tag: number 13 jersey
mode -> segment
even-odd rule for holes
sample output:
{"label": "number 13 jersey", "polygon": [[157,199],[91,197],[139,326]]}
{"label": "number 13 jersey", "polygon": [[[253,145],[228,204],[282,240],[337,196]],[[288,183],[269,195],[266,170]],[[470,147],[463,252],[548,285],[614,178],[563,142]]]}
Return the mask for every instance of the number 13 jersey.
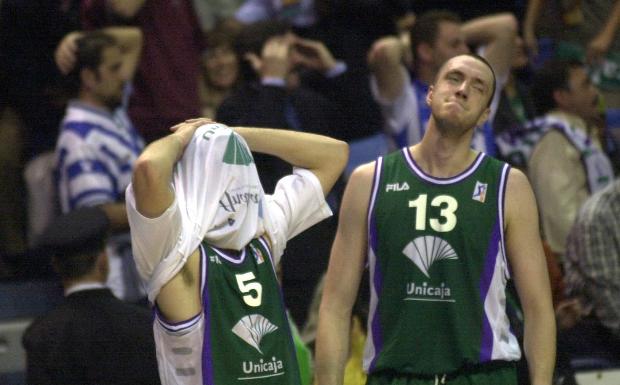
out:
{"label": "number 13 jersey", "polygon": [[370,372],[386,370],[424,375],[453,372],[466,365],[476,364],[494,360],[519,360],[520,352],[516,338],[511,331],[506,312],[506,285],[510,275],[504,246],[504,198],[509,166],[481,153],[463,173],[451,178],[436,178],[424,173],[413,159],[407,147],[377,160],[368,215],[368,260],[370,271],[371,302],[363,367]]}

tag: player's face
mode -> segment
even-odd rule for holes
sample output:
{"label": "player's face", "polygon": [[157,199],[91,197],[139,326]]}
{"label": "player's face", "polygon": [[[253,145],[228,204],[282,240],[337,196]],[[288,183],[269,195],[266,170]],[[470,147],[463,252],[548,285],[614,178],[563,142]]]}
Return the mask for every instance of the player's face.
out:
{"label": "player's face", "polygon": [[97,69],[96,80],[93,88],[93,92],[100,101],[109,108],[113,110],[121,104],[123,92],[123,88],[125,80],[121,70],[122,68],[122,53],[118,47],[108,47],[103,50],[101,63]]}
{"label": "player's face", "polygon": [[464,132],[483,123],[486,119],[490,111],[487,106],[492,94],[493,80],[493,74],[486,64],[471,56],[458,56],[448,61],[441,69],[434,84],[429,90],[427,101],[431,108],[433,117],[438,124],[438,128],[454,128],[460,132]]}
{"label": "player's face", "polygon": [[469,49],[464,40],[460,25],[456,23],[444,21],[439,23],[438,34],[433,49],[433,59],[435,68],[439,69],[446,61],[456,56],[469,53]]}

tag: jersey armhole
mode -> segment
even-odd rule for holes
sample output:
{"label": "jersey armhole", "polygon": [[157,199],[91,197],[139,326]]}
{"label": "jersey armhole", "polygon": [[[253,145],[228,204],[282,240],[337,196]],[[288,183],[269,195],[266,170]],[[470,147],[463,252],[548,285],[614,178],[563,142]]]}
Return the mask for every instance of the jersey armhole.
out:
{"label": "jersey armhole", "polygon": [[192,328],[202,317],[204,313],[203,295],[206,282],[207,262],[206,251],[201,243],[199,246],[199,283],[198,287],[199,293],[198,293],[200,304],[200,309],[198,313],[186,320],[175,322],[168,321],[158,307],[156,301],[154,302],[153,307],[154,321],[160,324],[166,331],[174,333],[181,332]]}

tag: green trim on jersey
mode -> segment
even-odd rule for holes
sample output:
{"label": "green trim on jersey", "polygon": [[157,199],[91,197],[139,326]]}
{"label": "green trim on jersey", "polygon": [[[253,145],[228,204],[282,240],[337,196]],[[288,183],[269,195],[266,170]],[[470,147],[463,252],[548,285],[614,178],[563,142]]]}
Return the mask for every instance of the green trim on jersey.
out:
{"label": "green trim on jersey", "polygon": [[369,372],[391,370],[398,372],[429,375],[452,372],[464,366],[495,360],[517,360],[520,356],[518,344],[511,332],[505,310],[505,288],[509,275],[503,236],[503,197],[509,166],[480,153],[472,165],[460,175],[446,179],[434,178],[425,174],[415,163],[407,148],[378,159],[369,212],[369,262],[371,273],[371,304],[364,366]]}
{"label": "green trim on jersey", "polygon": [[203,255],[206,266],[206,281],[204,285],[202,299],[205,312],[205,330],[203,354],[203,380],[205,384],[212,385],[255,384],[264,385],[300,385],[300,375],[287,318],[285,312],[280,289],[272,263],[270,252],[264,240],[256,239],[237,255],[232,255],[203,243]]}

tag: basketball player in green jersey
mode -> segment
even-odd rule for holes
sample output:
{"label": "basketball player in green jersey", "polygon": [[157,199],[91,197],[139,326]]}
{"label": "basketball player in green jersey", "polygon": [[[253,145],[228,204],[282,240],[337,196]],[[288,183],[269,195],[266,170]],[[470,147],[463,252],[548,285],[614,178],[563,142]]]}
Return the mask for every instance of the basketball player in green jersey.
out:
{"label": "basketball player in green jersey", "polygon": [[515,363],[522,354],[506,317],[506,283],[513,278],[526,316],[524,346],[532,385],[550,385],[555,361],[555,323],[547,271],[539,234],[537,208],[531,188],[523,173],[470,148],[473,131],[488,118],[490,101],[495,85],[494,73],[484,59],[471,55],[460,55],[443,64],[427,95],[432,114],[425,135],[420,143],[393,153],[356,169],[348,182],[341,209],[338,229],[332,250],[320,312],[317,341],[316,370],[319,385],[341,385],[348,352],[350,315],[365,264],[369,265],[371,294],[364,367],[368,374],[367,384],[419,385],[444,383],[452,384],[517,385]]}
{"label": "basketball player in green jersey", "polygon": [[[236,250],[218,247],[204,239],[191,253],[181,270],[165,283],[155,298],[154,334],[161,382],[167,385],[222,385],[245,384],[268,385],[300,385],[299,369],[275,271],[283,246],[282,233],[288,239],[330,213],[324,198],[342,172],[348,157],[347,143],[322,136],[292,131],[261,128],[236,127],[233,134],[229,128],[214,124],[205,131],[204,125],[212,122],[200,118],[178,125],[174,133],[149,145],[138,161],[127,199],[134,235],[133,240],[143,249],[153,250],[150,254],[157,254],[159,238],[171,239],[171,244],[180,243],[185,236],[183,232],[166,233],[166,229],[178,227],[171,213],[178,209],[182,188],[200,190],[196,195],[206,198],[200,201],[206,206],[213,197],[219,210],[224,210],[229,223],[239,223],[254,215],[248,208],[246,216],[230,217],[226,213],[243,211],[243,206],[259,205],[258,216],[271,215],[276,231],[256,230],[249,231],[249,241]],[[217,142],[225,137],[226,155],[242,168],[253,167],[252,178],[244,178],[242,174],[222,175],[227,195],[217,196],[217,178],[201,181],[200,174],[188,181],[191,186],[173,184],[173,167],[188,155],[191,162],[204,163],[205,159],[197,157],[196,143]],[[292,174],[281,179],[274,193],[266,197],[252,189],[249,194],[241,191],[255,182],[253,161],[249,149],[279,157],[296,167]],[[165,229],[153,226],[159,222]],[[187,163],[181,163],[181,168],[188,167]],[[153,233],[165,234],[154,238]],[[224,225],[215,229],[221,232]],[[218,162],[214,167],[222,167]]]}

